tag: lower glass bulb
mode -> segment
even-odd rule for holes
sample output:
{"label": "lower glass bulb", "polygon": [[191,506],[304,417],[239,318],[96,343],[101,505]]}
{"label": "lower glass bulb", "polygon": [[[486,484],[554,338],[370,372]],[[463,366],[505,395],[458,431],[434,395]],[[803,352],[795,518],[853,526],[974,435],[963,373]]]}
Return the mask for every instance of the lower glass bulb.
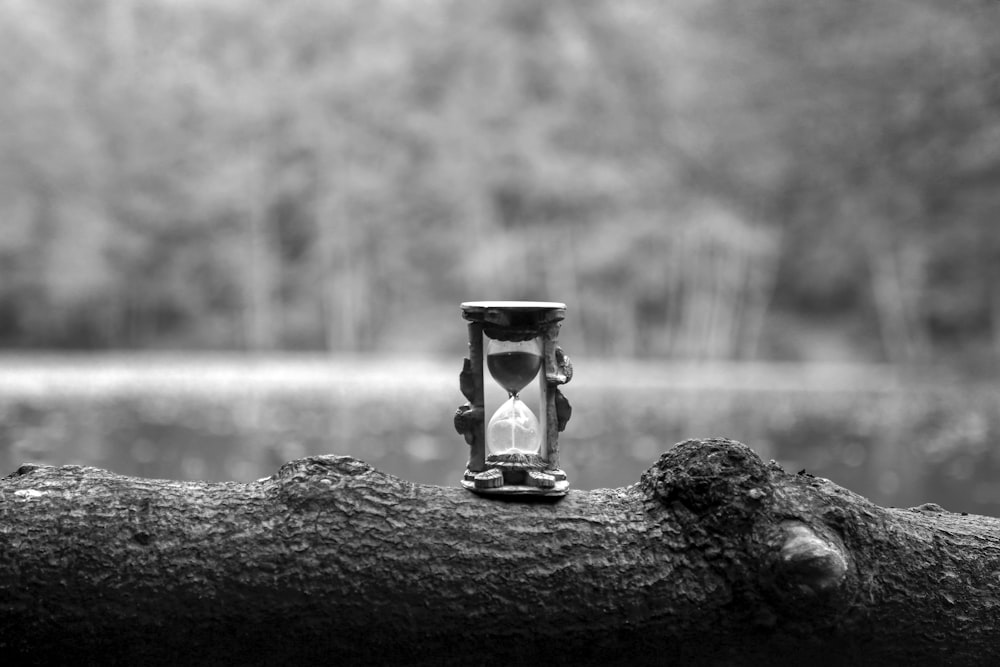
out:
{"label": "lower glass bulb", "polygon": [[511,397],[498,409],[490,420],[487,428],[486,439],[490,454],[516,453],[535,454],[539,452],[541,441],[540,426],[536,417],[526,405],[516,397]]}

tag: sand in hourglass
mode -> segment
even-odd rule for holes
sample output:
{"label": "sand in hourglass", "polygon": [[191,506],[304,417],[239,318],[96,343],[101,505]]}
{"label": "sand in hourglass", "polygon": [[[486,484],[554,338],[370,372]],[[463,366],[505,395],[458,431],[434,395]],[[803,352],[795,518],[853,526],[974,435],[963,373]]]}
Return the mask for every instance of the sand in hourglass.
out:
{"label": "sand in hourglass", "polygon": [[516,350],[487,354],[487,363],[490,374],[512,395],[517,395],[536,375],[541,365],[541,357],[538,353]]}

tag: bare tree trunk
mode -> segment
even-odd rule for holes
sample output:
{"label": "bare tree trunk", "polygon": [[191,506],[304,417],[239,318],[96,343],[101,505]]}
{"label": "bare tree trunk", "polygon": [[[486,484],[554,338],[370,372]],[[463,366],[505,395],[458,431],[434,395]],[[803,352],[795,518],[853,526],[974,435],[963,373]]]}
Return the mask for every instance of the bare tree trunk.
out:
{"label": "bare tree trunk", "polygon": [[[358,352],[363,346],[364,329],[369,317],[364,264],[369,258],[363,256],[362,227],[352,215],[349,199],[353,184],[352,164],[349,152],[337,139],[336,132],[339,128],[326,119],[320,118],[315,122],[319,136],[318,175],[319,185],[316,204],[316,220],[320,249],[322,283],[324,292],[326,339],[328,350],[332,352]],[[340,126],[340,132],[348,132]]]}
{"label": "bare tree trunk", "polygon": [[[572,224],[559,226],[553,221],[549,221],[553,230],[546,238],[546,247],[559,247],[560,251],[544,267],[544,277],[547,294],[560,296],[567,304],[584,304],[580,282],[579,253],[576,226]],[[575,313],[580,332],[586,332],[589,324],[586,318],[586,308],[582,308]],[[573,351],[582,357],[587,356],[588,351],[586,334],[577,339],[579,347]]]}
{"label": "bare tree trunk", "polygon": [[986,274],[989,276],[988,291],[990,302],[990,322],[994,355],[996,359],[1000,359],[1000,270],[995,263],[988,263],[989,269]]}
{"label": "bare tree trunk", "polygon": [[748,287],[745,294],[739,325],[739,335],[735,357],[744,360],[755,360],[758,356],[760,342],[776,287],[781,255],[782,235],[780,231],[767,236],[767,240],[760,243],[766,243],[767,247],[758,251],[748,264],[746,279]]}
{"label": "bare tree trunk", "polygon": [[267,232],[267,199],[263,194],[266,190],[265,179],[262,175],[252,187],[248,188],[248,209],[245,214],[244,229],[246,248],[244,299],[244,338],[247,349],[257,351],[273,349],[276,345],[274,302],[275,269]]}
{"label": "bare tree trunk", "polygon": [[869,248],[869,263],[872,274],[872,284],[884,349],[889,361],[895,363],[910,363],[927,359],[929,342],[920,317],[919,297],[923,286],[921,260],[918,256],[893,247],[881,247],[871,244]]}
{"label": "bare tree trunk", "polygon": [[994,288],[991,303],[991,319],[992,335],[994,354],[996,358],[1000,359],[1000,289]]}
{"label": "bare tree trunk", "polygon": [[951,514],[932,504],[906,510],[881,508],[827,480],[783,471],[732,440],[685,441],[664,454],[634,486],[573,492],[560,501],[497,501],[454,488],[413,485],[347,457],[315,457],[287,463],[274,476],[252,483],[188,483],[123,477],[93,468],[25,466],[0,482],[0,648],[17,662],[128,664],[496,664],[985,665],[1000,661],[997,602],[1000,597],[1000,519]]}

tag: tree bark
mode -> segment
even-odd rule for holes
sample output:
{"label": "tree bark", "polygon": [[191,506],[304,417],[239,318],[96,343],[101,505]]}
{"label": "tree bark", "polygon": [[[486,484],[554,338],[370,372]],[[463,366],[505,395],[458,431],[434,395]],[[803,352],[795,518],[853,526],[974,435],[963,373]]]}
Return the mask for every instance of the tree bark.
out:
{"label": "tree bark", "polygon": [[823,478],[785,472],[732,440],[691,440],[671,448],[629,488],[570,492],[564,499],[507,500],[477,496],[462,489],[411,484],[349,457],[321,456],[289,462],[271,477],[251,483],[200,483],[129,478],[93,468],[24,466],[0,482],[0,652],[24,663],[175,664],[700,664],[1000,665],[1000,519],[952,514],[932,504],[910,509],[883,509]]}

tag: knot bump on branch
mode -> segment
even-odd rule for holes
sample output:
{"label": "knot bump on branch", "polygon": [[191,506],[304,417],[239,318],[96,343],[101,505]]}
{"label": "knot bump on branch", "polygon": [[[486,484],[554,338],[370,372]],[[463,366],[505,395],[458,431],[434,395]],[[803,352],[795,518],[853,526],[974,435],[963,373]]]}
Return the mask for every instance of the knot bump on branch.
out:
{"label": "knot bump on branch", "polygon": [[778,565],[783,583],[797,587],[804,592],[825,593],[839,586],[848,571],[847,560],[841,547],[832,540],[822,538],[811,528],[803,524],[788,522],[784,527],[786,539],[780,551]]}
{"label": "knot bump on branch", "polygon": [[747,523],[763,507],[769,503],[773,494],[770,471],[757,454],[744,444],[728,439],[707,439],[682,442],[663,454],[658,461],[642,475],[640,485],[651,501],[658,501],[669,508],[679,504],[702,519],[711,517],[723,523]]}

